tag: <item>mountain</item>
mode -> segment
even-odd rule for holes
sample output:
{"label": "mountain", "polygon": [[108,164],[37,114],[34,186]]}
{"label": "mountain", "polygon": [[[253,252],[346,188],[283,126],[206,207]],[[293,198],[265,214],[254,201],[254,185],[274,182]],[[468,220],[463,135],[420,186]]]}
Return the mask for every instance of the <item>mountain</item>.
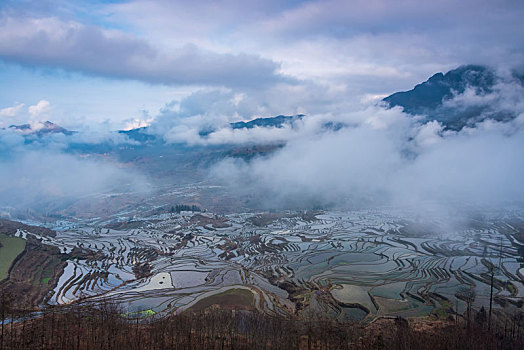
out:
{"label": "mountain", "polygon": [[54,123],[49,121],[45,121],[44,123],[38,123],[35,125],[28,124],[16,125],[12,125],[8,127],[10,128],[19,131],[26,135],[33,135],[39,137],[45,136],[51,134],[58,134],[60,133],[66,135],[71,135],[75,133],[75,132],[66,129]]}
{"label": "mountain", "polygon": [[[263,117],[254,119],[246,122],[244,121],[233,122],[228,125],[233,129],[253,129],[254,127],[275,128],[281,128],[285,125],[289,125],[292,126],[297,120],[301,120],[305,115],[300,114],[295,116],[290,116],[280,115],[273,117]],[[199,136],[206,137],[217,130],[214,128],[207,128],[199,131]]]}
{"label": "mountain", "polygon": [[125,135],[130,139],[141,143],[145,143],[155,141],[156,139],[155,135],[152,135],[147,133],[148,129],[148,127],[141,127],[139,128],[127,130],[119,130],[118,133],[121,134]]}
{"label": "mountain", "polygon": [[[501,81],[492,68],[478,65],[465,65],[445,73],[437,73],[424,82],[415,86],[412,90],[395,93],[383,99],[390,107],[400,106],[407,114],[424,116],[423,122],[434,120],[441,122],[446,129],[459,130],[466,126],[471,126],[478,122],[489,118],[499,121],[506,121],[516,117],[512,112],[495,108],[491,105],[481,101],[475,104],[463,105],[456,105],[449,102],[456,96],[463,94],[468,89],[473,89],[476,95],[481,96],[493,93],[495,85]],[[522,77],[514,75],[515,81],[523,83]]]}
{"label": "mountain", "polygon": [[479,93],[483,93],[490,92],[495,80],[494,72],[484,66],[466,65],[450,71],[445,74],[441,73],[435,74],[426,81],[415,86],[412,90],[395,93],[383,99],[387,103],[392,107],[399,106],[403,107],[405,112],[411,114],[423,114],[429,110],[432,110],[442,106],[442,101],[453,97],[454,91],[459,94],[464,92],[468,86],[473,87]]}
{"label": "mountain", "polygon": [[305,116],[300,114],[295,116],[289,116],[279,115],[275,117],[261,118],[257,118],[247,122],[240,121],[238,122],[230,123],[231,128],[236,129],[241,129],[245,128],[247,129],[251,129],[255,127],[275,127],[280,128],[286,125],[292,125],[295,121],[300,120]]}
{"label": "mountain", "polygon": [[[258,144],[195,144],[191,145],[183,142],[166,143],[162,135],[155,135],[149,126],[127,130],[118,130],[117,134],[124,135],[136,142],[132,143],[118,143],[108,142],[92,143],[72,142],[68,143],[67,152],[92,156],[110,157],[122,164],[136,167],[156,178],[167,178],[176,174],[178,180],[182,182],[186,179],[199,180],[207,173],[201,169],[207,169],[213,164],[228,157],[243,159],[247,161],[256,157],[261,157],[269,155],[280,149],[284,146],[285,142],[273,142]],[[251,129],[255,127],[266,128],[281,128],[302,119],[305,115],[288,116],[280,115],[275,117],[259,118],[246,122],[242,121],[230,123],[224,128],[239,129]],[[202,129],[199,133],[200,137],[205,138],[218,130],[216,128]],[[338,125],[333,125],[332,128],[336,129]]]}

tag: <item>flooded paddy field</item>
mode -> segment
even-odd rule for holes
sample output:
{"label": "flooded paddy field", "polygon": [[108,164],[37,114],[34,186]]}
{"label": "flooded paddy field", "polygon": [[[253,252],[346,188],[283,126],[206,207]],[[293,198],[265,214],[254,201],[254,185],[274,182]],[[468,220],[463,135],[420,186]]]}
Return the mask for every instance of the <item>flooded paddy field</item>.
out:
{"label": "flooded paddy field", "polygon": [[[57,237],[38,237],[46,244],[55,246],[68,256],[67,265],[57,285],[47,300],[52,304],[67,304],[77,300],[94,300],[109,298],[121,303],[133,312],[141,312],[146,315],[176,313],[217,303],[232,307],[258,309],[268,313],[306,315],[309,311],[320,312],[339,319],[369,321],[378,316],[423,317],[444,307],[448,313],[464,312],[466,305],[461,293],[468,289],[475,292],[474,307],[489,306],[492,271],[495,308],[521,308],[524,298],[524,265],[519,253],[524,243],[518,240],[520,229],[513,224],[513,217],[492,215],[455,229],[436,219],[423,225],[395,212],[362,210],[347,212],[300,212],[218,215],[207,213],[160,214],[147,217],[136,217],[121,223],[118,230],[106,219],[95,219],[84,222],[60,222],[56,224]],[[28,233],[21,231],[16,234],[22,238]]]}

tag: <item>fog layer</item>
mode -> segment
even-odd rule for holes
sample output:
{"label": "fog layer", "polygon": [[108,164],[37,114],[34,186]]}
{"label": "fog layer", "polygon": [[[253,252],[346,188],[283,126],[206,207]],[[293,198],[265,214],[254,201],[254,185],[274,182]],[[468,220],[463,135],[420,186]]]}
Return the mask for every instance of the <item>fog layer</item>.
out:
{"label": "fog layer", "polygon": [[104,159],[100,156],[67,154],[63,150],[64,144],[48,141],[44,144],[40,143],[26,144],[22,136],[9,130],[0,130],[0,206],[4,207],[25,208],[37,208],[51,202],[54,208],[59,207],[60,203],[77,200],[86,197],[94,197],[105,194],[121,191],[145,191],[147,182],[145,177],[135,170],[124,168],[112,159]]}
{"label": "fog layer", "polygon": [[422,124],[418,122],[422,117],[407,115],[400,108],[386,109],[380,105],[363,108],[330,118],[349,126],[337,131],[320,131],[307,125],[322,125],[328,116],[309,116],[303,127],[288,137],[287,145],[270,157],[263,157],[247,162],[236,159],[227,159],[214,168],[213,175],[254,200],[260,199],[265,207],[309,207],[389,205],[419,205],[423,203],[455,204],[488,206],[521,202],[524,194],[522,175],[524,171],[524,116],[522,108],[523,94],[512,94],[513,100],[492,96],[474,96],[466,95],[458,96],[447,103],[473,104],[490,100],[494,109],[512,110],[517,117],[509,122],[497,122],[488,118],[458,132],[446,130],[442,124],[432,121]]}

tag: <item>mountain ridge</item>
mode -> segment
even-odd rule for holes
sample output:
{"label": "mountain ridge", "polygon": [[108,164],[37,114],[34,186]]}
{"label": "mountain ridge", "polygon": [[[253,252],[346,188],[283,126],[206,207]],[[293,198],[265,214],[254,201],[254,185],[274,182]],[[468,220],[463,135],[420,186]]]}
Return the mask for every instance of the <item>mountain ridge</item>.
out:
{"label": "mountain ridge", "polygon": [[[382,100],[390,108],[401,107],[406,114],[423,116],[422,122],[428,122],[434,120],[442,123],[445,129],[458,131],[467,126],[472,126],[487,119],[492,119],[498,121],[509,121],[517,116],[510,111],[493,109],[492,105],[479,103],[465,106],[450,106],[448,102],[465,93],[467,89],[473,89],[476,96],[483,96],[494,93],[496,84],[502,83],[502,79],[496,74],[495,70],[489,67],[480,65],[463,65],[446,73],[439,72],[433,75],[427,80],[417,85],[410,90],[393,93]],[[524,77],[513,72],[512,77],[514,81],[524,85]]]}
{"label": "mountain ridge", "polygon": [[62,127],[59,125],[52,122],[48,120],[42,123],[37,123],[38,127],[34,127],[34,125],[29,123],[17,125],[10,125],[9,129],[17,130],[27,135],[34,135],[38,137],[42,137],[51,134],[56,134],[60,133],[69,136],[77,132],[75,132]]}

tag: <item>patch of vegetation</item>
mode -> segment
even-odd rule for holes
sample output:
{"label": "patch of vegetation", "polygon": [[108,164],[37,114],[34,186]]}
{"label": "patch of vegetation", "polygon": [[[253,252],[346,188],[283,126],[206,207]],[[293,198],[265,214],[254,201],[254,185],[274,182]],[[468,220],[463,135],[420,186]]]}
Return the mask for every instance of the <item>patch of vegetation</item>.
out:
{"label": "patch of vegetation", "polygon": [[19,305],[30,306],[38,305],[44,302],[50,291],[56,284],[66,265],[64,258],[57,247],[50,246],[43,244],[32,236],[28,234],[23,253],[18,256],[11,265],[8,277],[0,282],[0,293],[16,295],[17,301]]}
{"label": "patch of vegetation", "polygon": [[139,279],[147,277],[151,275],[152,266],[147,262],[143,262],[133,266],[132,270],[135,275],[136,278]]}
{"label": "patch of vegetation", "polygon": [[0,281],[8,277],[8,273],[10,268],[12,264],[15,260],[25,249],[26,241],[20,238],[14,237],[9,237],[3,234],[0,234]]}
{"label": "patch of vegetation", "polygon": [[512,296],[517,296],[518,292],[516,288],[512,283],[508,282],[506,286],[507,286],[508,291],[510,292]]}
{"label": "patch of vegetation", "polygon": [[123,317],[130,318],[137,318],[135,317],[145,318],[150,317],[156,315],[156,313],[155,311],[151,309],[146,309],[148,310],[142,310],[140,311],[123,313],[121,314]]}
{"label": "patch of vegetation", "polygon": [[173,206],[170,208],[170,212],[173,213],[179,213],[183,211],[201,212],[202,210],[201,208],[195,205],[187,205],[180,204]]}
{"label": "patch of vegetation", "polygon": [[35,275],[36,279],[39,276],[40,282],[41,285],[45,285],[49,283],[53,276],[53,271],[48,268],[46,269],[39,269],[39,274],[40,275]]}
{"label": "patch of vegetation", "polygon": [[454,313],[453,308],[450,302],[444,300],[440,300],[439,303],[440,303],[440,307],[434,310],[431,314],[435,316],[438,319],[444,320],[450,318],[448,317]]}

